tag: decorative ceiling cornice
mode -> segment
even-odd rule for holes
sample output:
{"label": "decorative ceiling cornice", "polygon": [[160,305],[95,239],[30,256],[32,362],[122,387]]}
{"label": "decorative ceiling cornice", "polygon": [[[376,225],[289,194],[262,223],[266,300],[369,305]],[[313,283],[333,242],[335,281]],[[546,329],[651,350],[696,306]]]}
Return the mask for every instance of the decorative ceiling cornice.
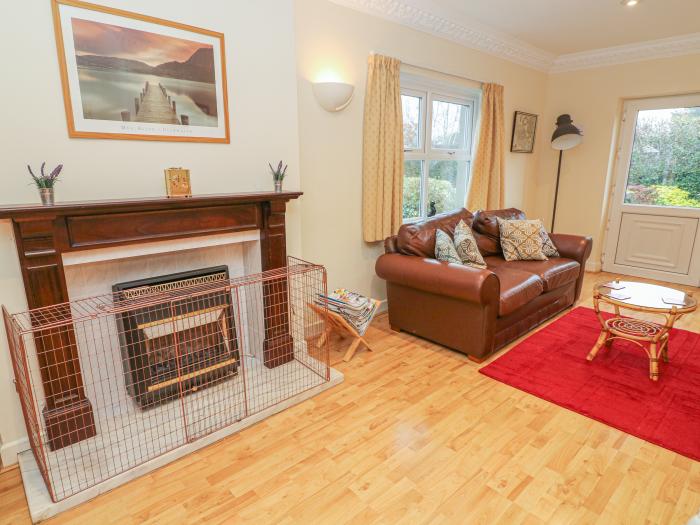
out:
{"label": "decorative ceiling cornice", "polygon": [[468,24],[454,22],[445,17],[410,4],[405,0],[330,0],[331,2],[389,20],[452,41],[461,45],[500,57],[541,71],[554,73],[593,68],[696,53],[700,53],[700,33],[696,33],[663,39],[618,46],[562,55],[558,56],[488,27],[472,23]]}
{"label": "decorative ceiling cornice", "polygon": [[474,25],[468,27],[414,6],[400,0],[329,0],[334,3],[387,19],[394,22],[450,40],[467,47],[497,56],[539,70],[548,71],[555,59],[554,55],[514,38],[487,28]]}
{"label": "decorative ceiling cornice", "polygon": [[700,33],[693,34],[637,43],[562,55],[556,58],[550,72],[562,72],[629,63],[661,58],[665,58],[696,53],[700,53]]}

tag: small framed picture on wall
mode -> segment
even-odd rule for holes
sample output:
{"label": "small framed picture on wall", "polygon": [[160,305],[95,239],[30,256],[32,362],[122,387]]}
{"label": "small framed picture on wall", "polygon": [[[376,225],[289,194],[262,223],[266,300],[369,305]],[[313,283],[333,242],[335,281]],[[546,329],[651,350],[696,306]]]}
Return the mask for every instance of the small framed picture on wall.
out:
{"label": "small framed picture on wall", "polygon": [[532,153],[534,149],[536,129],[538,115],[522,112],[517,110],[514,115],[514,119],[511,146],[510,151],[520,153]]}

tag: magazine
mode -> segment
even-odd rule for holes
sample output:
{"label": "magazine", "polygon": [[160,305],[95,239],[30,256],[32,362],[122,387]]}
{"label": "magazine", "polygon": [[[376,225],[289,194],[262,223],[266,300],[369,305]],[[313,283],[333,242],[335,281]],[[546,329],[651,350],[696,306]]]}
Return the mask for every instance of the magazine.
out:
{"label": "magazine", "polygon": [[321,306],[327,304],[329,310],[337,313],[343,317],[357,332],[362,337],[375,315],[378,307],[378,302],[364,296],[360,294],[343,289],[337,289],[325,296],[319,293],[316,303]]}

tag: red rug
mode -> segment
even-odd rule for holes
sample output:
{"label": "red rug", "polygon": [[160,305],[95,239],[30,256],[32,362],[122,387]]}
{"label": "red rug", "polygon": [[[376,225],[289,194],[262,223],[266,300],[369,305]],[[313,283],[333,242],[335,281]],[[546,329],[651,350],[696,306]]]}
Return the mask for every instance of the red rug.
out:
{"label": "red rug", "polygon": [[657,383],[648,378],[648,358],[642,349],[630,342],[615,339],[611,348],[601,350],[592,362],[587,362],[586,357],[600,333],[600,325],[592,309],[579,307],[520,343],[503,356],[479,371],[485,375],[546,400],[693,459],[700,461],[700,334],[674,329],[670,335],[669,352],[670,363],[660,363],[660,377]]}

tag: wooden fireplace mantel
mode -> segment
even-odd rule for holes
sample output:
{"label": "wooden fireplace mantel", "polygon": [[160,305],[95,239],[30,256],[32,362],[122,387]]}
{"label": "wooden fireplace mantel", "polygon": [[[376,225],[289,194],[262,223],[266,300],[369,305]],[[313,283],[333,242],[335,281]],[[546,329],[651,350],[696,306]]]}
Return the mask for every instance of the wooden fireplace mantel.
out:
{"label": "wooden fireplace mantel", "polygon": [[28,204],[0,205],[0,219],[12,219],[20,217],[34,216],[38,214],[59,215],[91,213],[109,213],[123,211],[174,209],[180,209],[201,206],[212,206],[243,203],[281,201],[285,202],[300,197],[304,193],[291,191],[279,192],[267,192],[261,192],[195,195],[187,198],[181,197],[174,198],[160,197],[131,198],[108,200],[75,201],[59,202],[52,206],[44,206],[38,203]]}
{"label": "wooden fireplace mantel", "polygon": [[[0,219],[11,219],[29,309],[67,303],[69,299],[62,259],[63,253],[89,249],[249,230],[260,229],[261,263],[263,271],[286,266],[286,231],[285,222],[286,202],[301,196],[301,192],[257,192],[251,193],[200,195],[187,198],[148,198],[58,203],[52,207],[37,204],[0,206]],[[52,449],[60,448],[93,436],[96,432],[91,404],[84,392],[80,360],[73,329],[71,325],[54,333],[35,338],[46,403],[44,417]],[[287,284],[272,281],[264,285],[276,289],[264,294],[265,322],[264,361],[267,367],[279,366],[293,358],[293,345],[289,332],[288,307],[284,295],[277,292]],[[65,316],[70,316],[70,309],[65,307]]]}

